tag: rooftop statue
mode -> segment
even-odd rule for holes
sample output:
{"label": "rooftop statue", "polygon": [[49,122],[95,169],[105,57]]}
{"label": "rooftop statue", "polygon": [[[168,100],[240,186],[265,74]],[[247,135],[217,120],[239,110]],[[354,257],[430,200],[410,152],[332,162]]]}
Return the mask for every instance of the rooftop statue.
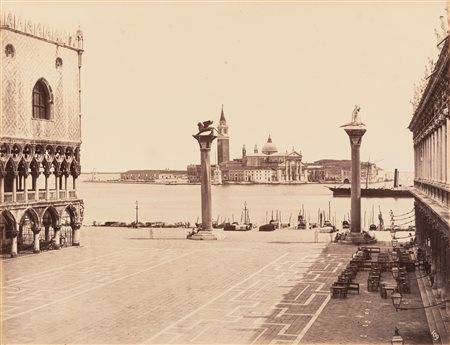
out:
{"label": "rooftop statue", "polygon": [[210,134],[208,135],[213,135],[213,131],[216,129],[212,126],[213,121],[209,120],[208,121],[200,122],[197,124],[199,132],[196,134],[199,135],[205,132],[210,131]]}

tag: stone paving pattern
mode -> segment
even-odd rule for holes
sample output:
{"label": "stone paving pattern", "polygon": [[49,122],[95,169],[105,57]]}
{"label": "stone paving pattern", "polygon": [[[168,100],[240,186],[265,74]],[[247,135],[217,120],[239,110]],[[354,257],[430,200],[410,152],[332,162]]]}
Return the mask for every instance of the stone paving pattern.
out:
{"label": "stone paving pattern", "polygon": [[[366,272],[357,273],[362,285],[360,295],[349,294],[347,299],[330,299],[329,287],[349,261],[355,247],[329,244],[330,235],[319,234],[319,243],[312,242],[314,235],[307,231],[283,230],[272,232],[218,232],[219,241],[194,241],[179,239],[149,239],[146,230],[91,228],[83,228],[82,247],[74,247],[2,261],[2,343],[47,344],[54,343],[113,344],[201,343],[240,344],[352,343],[389,343],[396,324],[409,344],[432,343],[423,310],[395,312],[389,300],[383,300],[377,292],[367,293],[365,287]],[[412,296],[418,296],[417,286],[413,286]]]}

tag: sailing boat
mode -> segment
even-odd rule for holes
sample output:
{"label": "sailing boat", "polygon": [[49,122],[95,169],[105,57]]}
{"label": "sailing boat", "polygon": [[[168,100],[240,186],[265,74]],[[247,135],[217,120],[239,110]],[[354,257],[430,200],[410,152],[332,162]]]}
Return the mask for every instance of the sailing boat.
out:
{"label": "sailing boat", "polygon": [[224,230],[227,231],[247,231],[252,229],[253,225],[250,221],[249,213],[249,209],[247,208],[247,204],[248,203],[244,202],[244,208],[241,215],[241,221],[240,223],[236,222],[234,222],[230,224],[228,223],[224,225]]}
{"label": "sailing boat", "polygon": [[[377,227],[374,222],[374,207],[372,204],[371,224],[369,226],[369,230],[373,231],[377,230]],[[380,209],[380,213],[381,215],[381,211]]]}
{"label": "sailing boat", "polygon": [[274,230],[279,228],[280,226],[280,222],[278,216],[278,210],[276,210],[277,217],[274,220],[273,213],[273,209],[271,219],[269,222],[269,223],[262,225],[259,227],[259,231],[274,231]]}

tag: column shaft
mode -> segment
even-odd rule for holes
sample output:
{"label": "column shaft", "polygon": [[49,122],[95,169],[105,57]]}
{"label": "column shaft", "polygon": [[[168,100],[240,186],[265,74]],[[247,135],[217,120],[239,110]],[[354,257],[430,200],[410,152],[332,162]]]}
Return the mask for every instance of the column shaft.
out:
{"label": "column shaft", "polygon": [[45,175],[45,199],[48,200],[49,200],[49,187],[48,180],[49,176],[47,175]]}
{"label": "column shaft", "polygon": [[35,201],[38,201],[39,200],[39,196],[38,179],[39,175],[35,175],[34,178],[34,185],[35,197]]}
{"label": "column shaft", "polygon": [[211,186],[211,179],[210,156],[210,149],[201,149],[201,174],[202,178],[201,189],[202,220],[202,226],[203,230],[212,230],[212,225]]}
{"label": "column shaft", "polygon": [[12,182],[12,201],[15,202],[17,201],[17,190],[16,192],[17,184],[17,177],[18,175],[15,171],[14,174]]}
{"label": "column shaft", "polygon": [[39,253],[40,251],[40,239],[39,232],[35,232],[33,233],[34,239],[34,245],[33,252],[35,253]]}
{"label": "column shaft", "polygon": [[3,204],[4,202],[4,179],[3,175],[0,174],[0,204]]}
{"label": "column shaft", "polygon": [[360,175],[360,146],[355,144],[351,144],[352,171],[351,190],[351,232],[361,232],[361,198]]}
{"label": "column shaft", "polygon": [[17,236],[13,236],[12,238],[11,245],[11,257],[16,257],[18,255],[17,240]]}
{"label": "column shaft", "polygon": [[23,178],[24,178],[23,189],[24,187],[24,197],[25,203],[28,203],[28,196],[27,185],[27,181],[28,175],[25,174]]}

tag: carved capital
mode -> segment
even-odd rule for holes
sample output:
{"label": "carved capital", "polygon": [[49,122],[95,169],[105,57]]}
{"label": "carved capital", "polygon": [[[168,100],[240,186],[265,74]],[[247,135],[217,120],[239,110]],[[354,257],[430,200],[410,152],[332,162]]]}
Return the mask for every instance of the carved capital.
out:
{"label": "carved capital", "polygon": [[72,223],[71,226],[73,230],[79,230],[81,227],[81,223]]}

